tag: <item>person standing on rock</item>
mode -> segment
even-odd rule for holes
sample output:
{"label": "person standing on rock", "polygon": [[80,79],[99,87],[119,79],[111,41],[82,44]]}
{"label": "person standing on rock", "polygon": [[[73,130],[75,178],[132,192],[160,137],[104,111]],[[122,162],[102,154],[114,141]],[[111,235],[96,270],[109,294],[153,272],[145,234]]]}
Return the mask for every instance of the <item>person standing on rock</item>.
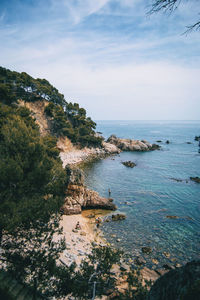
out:
{"label": "person standing on rock", "polygon": [[111,195],[111,191],[109,187],[108,192],[110,198]]}

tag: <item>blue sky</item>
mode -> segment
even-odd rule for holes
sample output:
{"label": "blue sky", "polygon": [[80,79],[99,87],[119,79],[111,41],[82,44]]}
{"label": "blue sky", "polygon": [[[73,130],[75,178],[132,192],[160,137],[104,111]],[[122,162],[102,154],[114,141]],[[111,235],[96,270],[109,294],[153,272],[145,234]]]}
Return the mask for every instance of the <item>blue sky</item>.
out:
{"label": "blue sky", "polygon": [[0,0],[0,65],[13,70],[26,72],[35,77],[46,78],[64,94],[67,101],[79,102],[93,119],[164,120],[199,120],[200,103],[199,99],[200,81],[200,32],[193,32],[187,36],[181,34],[186,30],[186,26],[194,23],[198,18],[197,1],[183,1],[174,14],[169,15],[160,13],[149,17],[147,13],[150,8],[151,0],[9,0]]}

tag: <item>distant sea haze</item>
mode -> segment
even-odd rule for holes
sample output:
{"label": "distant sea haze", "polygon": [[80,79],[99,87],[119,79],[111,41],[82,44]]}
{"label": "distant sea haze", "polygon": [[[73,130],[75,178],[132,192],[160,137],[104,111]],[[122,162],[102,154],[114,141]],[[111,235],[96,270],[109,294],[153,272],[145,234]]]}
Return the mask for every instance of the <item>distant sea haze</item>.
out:
{"label": "distant sea haze", "polygon": [[[127,216],[126,221],[105,223],[102,228],[108,241],[121,248],[132,256],[143,256],[149,266],[153,266],[152,258],[157,259],[159,264],[176,262],[182,264],[190,260],[199,258],[200,248],[200,184],[190,181],[190,177],[200,176],[200,155],[198,142],[193,138],[200,135],[200,121],[97,121],[97,129],[106,139],[112,134],[122,138],[144,139],[152,143],[160,142],[162,149],[150,152],[124,152],[114,157],[110,157],[88,165],[85,169],[86,183],[89,187],[97,191],[103,196],[108,197],[108,190],[111,189],[111,196],[117,205],[120,212],[125,212]],[[135,162],[137,166],[129,169],[120,162],[129,160]],[[152,248],[152,255],[143,255],[141,249],[144,245]],[[167,139],[170,143],[166,144]]]}

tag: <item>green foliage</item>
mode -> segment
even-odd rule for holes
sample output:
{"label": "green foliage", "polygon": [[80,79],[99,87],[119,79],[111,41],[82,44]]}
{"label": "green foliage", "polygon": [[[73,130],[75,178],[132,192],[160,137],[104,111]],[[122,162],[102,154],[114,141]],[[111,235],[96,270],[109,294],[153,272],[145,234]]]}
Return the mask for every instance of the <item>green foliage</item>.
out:
{"label": "green foliage", "polygon": [[81,265],[79,270],[75,273],[73,281],[74,285],[72,291],[73,296],[77,297],[77,299],[88,299],[92,298],[94,285],[94,282],[96,282],[96,286],[95,291],[96,296],[102,296],[106,290],[114,287],[116,280],[115,275],[111,271],[112,265],[119,263],[122,253],[121,251],[112,249],[112,248],[105,246],[101,246],[93,248],[92,252],[87,259],[83,261]]}
{"label": "green foliage", "polygon": [[45,100],[49,102],[49,104],[45,109],[46,114],[51,118],[52,130],[52,134],[57,137],[62,136],[67,136],[73,143],[77,143],[80,147],[88,146],[101,147],[102,139],[95,136],[96,123],[86,116],[86,112],[84,108],[80,108],[78,103],[67,103],[65,100],[63,95],[45,79],[35,79],[24,72],[20,73],[11,71],[7,69],[0,67],[0,101],[8,105],[15,103],[20,99],[28,102],[41,101]]}
{"label": "green foliage", "polygon": [[65,183],[67,179],[61,161],[58,156],[58,152],[56,148],[56,142],[55,138],[49,137],[42,138],[40,137],[38,128],[27,109],[10,107],[0,104],[0,171],[0,208],[1,212],[0,219],[0,228],[8,230],[13,228],[17,224],[24,223],[28,224],[35,219],[43,218],[47,221],[51,213],[59,209],[63,200],[64,195],[64,191],[66,187]]}
{"label": "green foliage", "polygon": [[96,123],[92,121],[90,117],[86,117],[86,111],[78,106],[80,105],[76,103],[72,104],[71,102],[65,104],[64,108],[60,105],[55,105],[54,103],[50,103],[45,109],[47,115],[52,118],[52,133],[57,136],[67,136],[72,142],[80,145],[81,146],[88,146],[101,147],[102,141],[101,137],[95,137],[95,131]]}
{"label": "green foliage", "polygon": [[127,279],[128,287],[125,291],[124,293],[119,293],[119,299],[122,300],[130,300],[128,299],[137,300],[145,300],[147,299],[148,291],[148,287],[152,286],[151,285],[151,282],[148,282],[146,281],[143,283],[139,268],[134,270],[129,270],[131,271],[127,272]]}
{"label": "green foliage", "polygon": [[59,93],[57,89],[50,84],[46,79],[35,79],[31,77],[31,76],[24,72],[20,73],[11,71],[0,66],[0,98],[6,104],[10,104],[15,101],[15,102],[19,99],[26,101],[30,101],[45,100],[50,101],[54,103],[62,105],[65,101],[63,95]]}
{"label": "green foliage", "polygon": [[40,222],[35,222],[33,226],[27,230],[22,228],[13,230],[12,234],[8,234],[4,236],[1,245],[3,259],[7,262],[6,269],[11,274],[20,282],[31,288],[35,294],[39,292],[48,299],[54,296],[64,296],[71,291],[69,283],[70,281],[70,274],[74,269],[74,265],[70,268],[60,266],[56,262],[58,261],[60,254],[65,248],[65,243],[64,239],[58,237],[61,232],[59,225],[59,216],[52,216],[52,218],[48,223]]}

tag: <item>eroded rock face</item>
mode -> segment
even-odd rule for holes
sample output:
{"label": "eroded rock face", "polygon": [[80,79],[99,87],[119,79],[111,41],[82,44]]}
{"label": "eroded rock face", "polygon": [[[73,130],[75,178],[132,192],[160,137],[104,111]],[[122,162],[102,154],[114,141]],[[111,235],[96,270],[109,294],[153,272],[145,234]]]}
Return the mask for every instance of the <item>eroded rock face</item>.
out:
{"label": "eroded rock face", "polygon": [[148,296],[148,300],[172,300],[179,299],[186,300],[191,299],[195,300],[199,299],[200,289],[200,261],[193,261],[188,263],[184,266],[170,271],[158,279],[152,287],[150,291]]}
{"label": "eroded rock face", "polygon": [[104,198],[102,197],[95,191],[87,189],[84,185],[84,177],[83,172],[79,169],[72,169],[69,167],[67,167],[66,170],[68,174],[69,178],[69,182],[68,187],[66,194],[65,203],[62,208],[62,213],[66,215],[76,214],[80,214],[82,210],[83,209],[96,208],[101,209],[116,210],[116,207],[114,203],[112,203],[112,199]]}
{"label": "eroded rock face", "polygon": [[124,139],[119,138],[114,135],[112,135],[108,138],[107,142],[116,146],[121,150],[124,151],[145,151],[156,150],[160,149],[160,146],[155,144],[151,144],[145,140],[139,141],[140,140]]}

